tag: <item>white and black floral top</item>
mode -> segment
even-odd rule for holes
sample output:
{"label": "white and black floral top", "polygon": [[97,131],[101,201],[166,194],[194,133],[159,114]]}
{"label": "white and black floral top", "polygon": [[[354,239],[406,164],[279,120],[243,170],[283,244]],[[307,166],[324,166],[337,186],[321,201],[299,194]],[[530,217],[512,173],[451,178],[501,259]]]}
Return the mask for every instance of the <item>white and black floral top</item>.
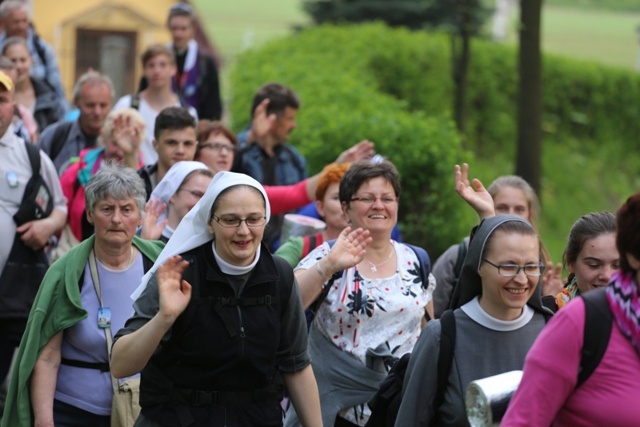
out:
{"label": "white and black floral top", "polygon": [[[375,348],[382,344],[386,345],[395,357],[400,357],[406,353],[411,352],[421,332],[421,322],[425,312],[425,307],[432,299],[432,294],[436,285],[434,276],[429,274],[429,284],[422,283],[418,266],[419,260],[414,251],[407,246],[391,240],[397,256],[396,273],[386,278],[368,279],[362,276],[357,266],[344,271],[340,279],[335,280],[326,298],[318,309],[314,322],[316,327],[335,345],[343,351],[350,353],[366,365],[366,351],[370,348]],[[330,251],[329,244],[325,242],[307,255],[295,269],[309,269]],[[340,413],[356,425],[363,425],[369,415],[367,406],[363,405],[364,413],[358,413],[354,420],[354,409]]]}

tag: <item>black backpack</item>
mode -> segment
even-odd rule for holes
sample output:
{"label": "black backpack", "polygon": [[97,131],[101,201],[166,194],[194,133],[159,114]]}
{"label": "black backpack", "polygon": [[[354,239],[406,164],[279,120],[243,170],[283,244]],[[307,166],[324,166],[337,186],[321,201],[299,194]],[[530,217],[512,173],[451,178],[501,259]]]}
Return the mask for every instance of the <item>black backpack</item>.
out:
{"label": "black backpack", "polygon": [[[368,404],[372,412],[365,427],[379,427],[394,426],[401,403],[403,383],[410,359],[411,353],[407,353],[396,362],[380,385],[379,389]],[[453,310],[446,310],[440,318],[441,328],[441,337],[438,358],[438,366],[437,389],[434,400],[434,407],[439,407],[443,400],[448,378],[452,363],[456,336],[456,325]]]}
{"label": "black backpack", "polygon": [[[584,339],[576,387],[580,387],[590,376],[598,366],[608,346],[613,319],[606,296],[606,289],[598,289],[582,295],[585,305],[585,321],[583,333]],[[372,413],[366,427],[377,427],[394,426],[402,399],[402,388],[406,372],[410,359],[410,352],[398,360],[381,384],[379,390],[368,403]],[[455,318],[452,310],[446,310],[440,318],[441,326],[441,338],[438,359],[438,368],[437,389],[434,400],[434,408],[438,408],[442,404],[452,363],[455,346],[456,332]]]}

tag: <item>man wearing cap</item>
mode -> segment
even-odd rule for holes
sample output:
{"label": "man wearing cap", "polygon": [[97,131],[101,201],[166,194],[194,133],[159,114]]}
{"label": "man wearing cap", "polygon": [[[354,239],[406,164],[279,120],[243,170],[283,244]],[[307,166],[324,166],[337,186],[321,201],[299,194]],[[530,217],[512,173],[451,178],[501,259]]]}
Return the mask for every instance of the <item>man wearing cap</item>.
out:
{"label": "man wearing cap", "polygon": [[0,246],[0,383],[4,379],[8,371],[14,349],[18,345],[25,327],[31,305],[48,265],[44,248],[53,234],[61,230],[65,224],[67,213],[66,203],[54,165],[46,155],[36,147],[25,142],[14,134],[12,123],[14,108],[14,86],[10,77],[0,70],[0,226],[3,236]]}

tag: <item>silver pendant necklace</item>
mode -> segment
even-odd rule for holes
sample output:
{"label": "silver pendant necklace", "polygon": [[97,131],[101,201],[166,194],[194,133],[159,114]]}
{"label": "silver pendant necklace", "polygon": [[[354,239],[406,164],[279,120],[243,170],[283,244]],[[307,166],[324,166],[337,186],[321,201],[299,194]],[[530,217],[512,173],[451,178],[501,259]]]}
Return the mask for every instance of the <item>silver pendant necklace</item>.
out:
{"label": "silver pendant necklace", "polygon": [[365,260],[371,265],[370,269],[372,273],[378,272],[377,268],[387,263],[391,258],[395,251],[394,250],[392,245],[392,248],[390,252],[388,258],[381,262],[382,263],[375,264],[365,257]]}

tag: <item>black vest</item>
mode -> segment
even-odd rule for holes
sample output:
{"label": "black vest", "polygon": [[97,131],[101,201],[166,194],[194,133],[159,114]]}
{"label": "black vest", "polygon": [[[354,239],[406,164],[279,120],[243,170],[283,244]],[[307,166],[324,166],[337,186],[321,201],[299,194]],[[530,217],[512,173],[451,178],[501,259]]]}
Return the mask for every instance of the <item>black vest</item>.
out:
{"label": "black vest", "polygon": [[155,354],[142,372],[141,395],[142,413],[149,419],[174,425],[235,425],[280,425],[282,417],[279,401],[282,395],[282,382],[277,365],[277,352],[280,340],[280,320],[293,286],[293,276],[290,269],[284,270],[275,264],[285,261],[271,256],[264,245],[261,250],[261,257],[239,297],[215,262],[210,241],[182,256],[191,263],[182,277],[192,285],[192,297],[188,306],[173,325],[169,341]]}

